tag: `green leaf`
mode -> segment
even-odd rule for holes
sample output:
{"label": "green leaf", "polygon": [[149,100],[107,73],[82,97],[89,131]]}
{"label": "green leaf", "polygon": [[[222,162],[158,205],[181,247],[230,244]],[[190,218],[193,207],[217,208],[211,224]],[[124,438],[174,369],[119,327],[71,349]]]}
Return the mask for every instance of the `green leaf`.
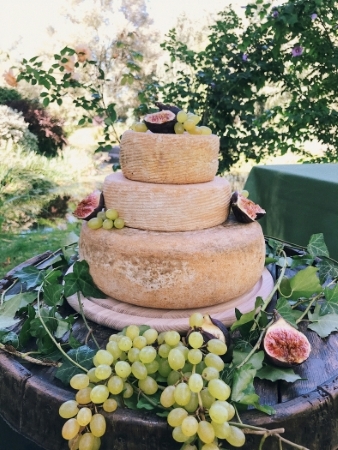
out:
{"label": "green leaf", "polygon": [[323,289],[319,281],[317,274],[318,269],[314,267],[311,266],[299,271],[295,276],[290,279],[290,285],[292,292],[290,296],[291,299],[296,300],[300,298],[310,298],[315,294],[321,292]]}
{"label": "green leaf", "polygon": [[302,312],[298,310],[293,310],[288,300],[282,297],[280,297],[277,302],[276,307],[277,310],[282,317],[289,323],[297,329],[298,327],[296,321],[300,316]]}
{"label": "green leaf", "polygon": [[309,243],[307,247],[308,252],[314,257],[325,256],[329,257],[329,254],[328,249],[325,243],[323,234],[322,233],[318,233],[311,236]]}
{"label": "green leaf", "polygon": [[91,276],[89,272],[89,264],[84,260],[82,261],[78,261],[74,263],[73,270],[74,275],[77,277],[77,282],[79,289],[85,297],[105,298],[105,294],[102,293],[95,285]]}
{"label": "green leaf", "polygon": [[274,382],[278,380],[281,380],[292,383],[296,381],[301,379],[301,377],[294,373],[293,369],[289,368],[281,368],[273,366],[266,364],[261,369],[257,371],[256,377],[261,379],[265,379]]}
{"label": "green leaf", "polygon": [[[263,351],[259,351],[259,352],[253,354],[247,362],[246,364],[251,364],[254,369],[258,370],[262,368],[263,364],[264,357],[264,353]],[[248,355],[249,352],[246,352],[235,350],[233,352],[233,358],[232,363],[236,366],[240,365]]]}
{"label": "green leaf", "polygon": [[[75,349],[70,350],[67,354],[70,358],[88,370],[93,366],[93,358],[96,352],[96,351],[92,349],[87,346],[82,346]],[[69,359],[64,358],[62,365],[56,372],[55,377],[61,380],[63,383],[68,384],[73,375],[84,372],[81,369],[68,360]]]}
{"label": "green leaf", "polygon": [[333,288],[327,287],[324,289],[324,293],[326,301],[321,305],[320,314],[321,315],[336,313],[338,314],[338,286],[336,283]]}
{"label": "green leaf", "polygon": [[44,107],[47,107],[49,105],[50,101],[51,100],[47,97],[46,96],[43,100],[43,102],[42,102]]}
{"label": "green leaf", "polygon": [[324,283],[324,281],[338,278],[338,264],[330,260],[324,259],[323,259],[316,265],[319,269],[319,276],[322,283]]}
{"label": "green leaf", "polygon": [[231,396],[231,400],[243,404],[248,405],[252,405],[255,403],[259,403],[259,397],[256,393],[253,383],[254,378],[256,375],[256,369],[253,368],[251,364],[246,364],[240,368],[234,371],[233,382]]}
{"label": "green leaf", "polygon": [[70,273],[64,276],[64,293],[65,297],[69,297],[80,291],[80,288],[78,284],[78,279],[75,273]]}
{"label": "green leaf", "polygon": [[19,340],[18,336],[15,332],[11,331],[5,330],[0,329],[0,342],[3,344],[9,344],[16,348],[20,347],[19,346]]}
{"label": "green leaf", "polygon": [[66,333],[71,329],[71,324],[66,320],[58,320],[57,324],[57,328],[54,334],[55,338],[57,339],[61,339],[64,335]]}
{"label": "green leaf", "polygon": [[62,285],[50,284],[49,285],[45,285],[43,290],[44,292],[44,301],[48,306],[52,306],[61,305],[63,301],[62,299],[63,291],[64,289]]}
{"label": "green leaf", "polygon": [[256,300],[255,305],[255,309],[247,313],[241,315],[239,319],[231,326],[231,331],[233,331],[240,327],[253,321],[255,317],[257,308],[262,305],[263,301],[261,297],[257,297]]}
{"label": "green leaf", "polygon": [[14,325],[20,321],[20,319],[14,319],[15,316],[17,311],[20,307],[22,300],[21,295],[19,294],[7,301],[3,303],[3,304],[0,308],[0,329],[10,327]]}
{"label": "green leaf", "polygon": [[36,318],[36,312],[33,306],[29,305],[27,307],[27,317],[22,326],[19,333],[19,339],[21,346],[25,346],[31,337],[30,330],[31,321]]}
{"label": "green leaf", "polygon": [[309,318],[312,322],[312,323],[308,325],[308,328],[314,331],[322,338],[329,336],[333,331],[338,331],[338,314],[327,314],[323,316],[318,316],[317,314],[313,314],[309,312],[308,314]]}
{"label": "green leaf", "polygon": [[26,288],[28,289],[36,287],[40,285],[41,284],[45,274],[44,271],[39,270],[35,267],[34,266],[30,266],[22,269],[16,272],[15,272],[14,276],[19,279],[22,283],[26,283]]}

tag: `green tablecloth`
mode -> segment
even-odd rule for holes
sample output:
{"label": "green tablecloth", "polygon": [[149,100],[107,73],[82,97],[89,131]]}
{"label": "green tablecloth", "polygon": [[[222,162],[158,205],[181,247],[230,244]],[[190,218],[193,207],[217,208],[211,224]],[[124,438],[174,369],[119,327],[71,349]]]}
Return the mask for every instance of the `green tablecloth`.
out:
{"label": "green tablecloth", "polygon": [[300,245],[307,245],[311,234],[323,233],[331,257],[338,260],[338,164],[298,164],[296,165],[277,165],[255,166],[249,174],[245,187],[249,192],[249,198],[266,210],[266,216],[260,220],[264,234],[282,239]]}

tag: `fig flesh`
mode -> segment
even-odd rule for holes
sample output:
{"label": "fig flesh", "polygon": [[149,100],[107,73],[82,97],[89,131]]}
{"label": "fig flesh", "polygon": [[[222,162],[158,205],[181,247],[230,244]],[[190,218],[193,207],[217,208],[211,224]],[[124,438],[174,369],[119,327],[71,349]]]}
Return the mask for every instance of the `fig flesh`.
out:
{"label": "fig flesh", "polygon": [[161,111],[149,114],[144,117],[144,122],[149,130],[154,133],[173,134],[175,133],[174,128],[176,121],[176,114],[169,110],[161,110]]}
{"label": "fig flesh", "polygon": [[82,219],[87,221],[97,216],[97,213],[103,209],[104,205],[104,199],[103,194],[100,190],[96,190],[90,194],[84,199],[80,202],[73,213],[73,215],[79,219]]}
{"label": "fig flesh", "polygon": [[271,362],[277,366],[289,368],[301,364],[309,357],[311,350],[311,345],[305,335],[290,325],[275,311],[275,321],[267,330],[263,342],[264,351]]}
{"label": "fig flesh", "polygon": [[245,223],[249,223],[259,219],[263,217],[267,212],[257,204],[247,198],[238,192],[236,191],[232,194],[231,201],[231,207],[234,214],[236,218],[239,222]]}

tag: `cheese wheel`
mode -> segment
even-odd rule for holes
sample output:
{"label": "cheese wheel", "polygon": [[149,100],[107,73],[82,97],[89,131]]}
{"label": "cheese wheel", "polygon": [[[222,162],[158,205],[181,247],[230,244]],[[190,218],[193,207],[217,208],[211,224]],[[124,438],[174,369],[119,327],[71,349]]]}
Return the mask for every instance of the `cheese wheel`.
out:
{"label": "cheese wheel", "polygon": [[91,274],[96,285],[107,295],[123,302],[150,308],[171,309],[181,309],[201,307],[223,303],[239,296],[253,288],[262,275],[265,258],[265,246],[263,234],[260,226],[256,221],[246,225],[238,223],[231,218],[222,225],[204,230],[184,232],[169,232],[165,233],[139,230],[129,228],[106,230],[102,229],[92,230],[84,223],[80,234],[79,249],[80,257],[88,262]]}
{"label": "cheese wheel", "polygon": [[103,191],[106,208],[116,209],[128,227],[146,230],[163,231],[185,231],[202,229],[212,227],[223,223],[228,216],[231,193],[230,183],[224,178],[216,177],[211,182],[183,185],[146,183],[133,181],[126,179],[120,171],[106,177],[103,187]]}
{"label": "cheese wheel", "polygon": [[180,184],[199,183],[211,181],[217,173],[218,167],[219,137],[215,135],[192,135],[187,133],[179,135],[173,134],[140,133],[128,130],[124,133],[121,140],[120,151],[120,163],[122,171],[125,177],[131,180],[151,183]]}

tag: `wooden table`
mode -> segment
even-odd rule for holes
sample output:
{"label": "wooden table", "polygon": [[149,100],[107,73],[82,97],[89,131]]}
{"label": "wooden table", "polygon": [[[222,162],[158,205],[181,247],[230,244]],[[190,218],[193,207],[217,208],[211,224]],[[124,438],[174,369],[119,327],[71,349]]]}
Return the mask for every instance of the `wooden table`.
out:
{"label": "wooden table", "polygon": [[[332,334],[325,340],[319,338],[314,332],[305,331],[312,345],[312,352],[309,359],[295,370],[303,379],[292,384],[281,382],[274,383],[257,380],[257,392],[260,396],[262,403],[273,405],[277,413],[270,417],[254,410],[241,414],[242,422],[269,428],[285,428],[284,437],[313,450],[333,450],[338,448],[338,357],[338,333]],[[0,415],[7,422],[23,437],[31,440],[46,450],[64,450],[68,449],[67,442],[60,436],[64,420],[58,416],[58,408],[63,401],[74,398],[72,390],[54,377],[55,369],[31,364],[0,351]],[[170,429],[165,420],[156,416],[150,412],[142,412],[119,408],[114,414],[107,414],[107,432],[102,440],[102,450],[177,450],[181,447],[173,441]],[[106,342],[112,330],[92,323],[99,344]],[[84,327],[82,321],[78,320],[75,325],[74,332],[76,338],[83,342],[87,331]],[[258,450],[259,438],[249,435],[243,450]],[[279,450],[277,440],[269,438],[264,447],[270,450]],[[38,450],[39,447],[25,447],[26,440],[20,450]],[[0,287],[6,288],[6,280],[1,280]],[[2,443],[7,437],[1,436]],[[16,284],[14,290],[19,288]],[[272,270],[277,270],[273,265]]]}

